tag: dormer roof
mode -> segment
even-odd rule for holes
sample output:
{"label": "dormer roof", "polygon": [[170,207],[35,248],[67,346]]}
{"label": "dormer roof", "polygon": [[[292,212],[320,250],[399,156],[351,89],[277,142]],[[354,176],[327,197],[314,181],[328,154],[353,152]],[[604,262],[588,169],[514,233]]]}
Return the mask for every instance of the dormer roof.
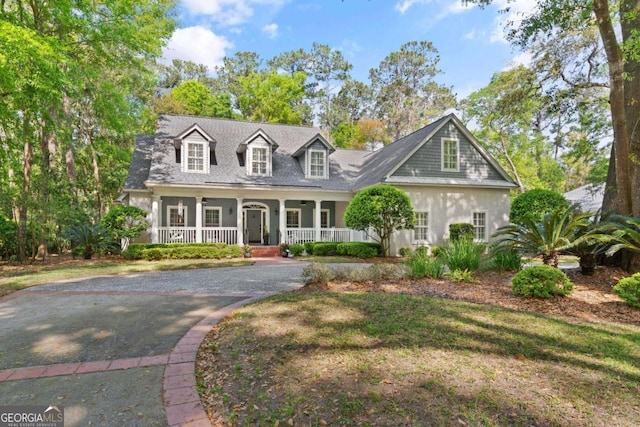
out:
{"label": "dormer roof", "polygon": [[279,146],[265,131],[260,128],[239,144],[236,152],[240,154],[245,152],[249,144],[257,138],[261,137],[269,144],[271,148],[271,152],[275,152]]}
{"label": "dormer roof", "polygon": [[319,133],[318,133],[304,144],[297,150],[292,154],[292,157],[298,157],[304,153],[310,146],[316,142],[319,142],[325,146],[327,150],[331,153],[335,151],[335,148]]}

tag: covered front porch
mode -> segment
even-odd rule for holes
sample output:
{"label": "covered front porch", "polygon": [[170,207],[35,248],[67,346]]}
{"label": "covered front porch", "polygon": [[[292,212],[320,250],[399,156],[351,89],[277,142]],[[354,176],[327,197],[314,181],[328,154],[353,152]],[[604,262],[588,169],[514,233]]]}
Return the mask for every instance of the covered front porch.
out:
{"label": "covered front porch", "polygon": [[316,241],[339,242],[368,241],[366,234],[345,227],[343,217],[349,200],[312,200],[285,198],[272,199],[260,197],[242,197],[230,198],[224,194],[200,196],[189,196],[176,194],[154,195],[151,202],[151,242],[156,243],[188,243],[221,242],[229,244],[274,246],[284,242],[289,244]]}

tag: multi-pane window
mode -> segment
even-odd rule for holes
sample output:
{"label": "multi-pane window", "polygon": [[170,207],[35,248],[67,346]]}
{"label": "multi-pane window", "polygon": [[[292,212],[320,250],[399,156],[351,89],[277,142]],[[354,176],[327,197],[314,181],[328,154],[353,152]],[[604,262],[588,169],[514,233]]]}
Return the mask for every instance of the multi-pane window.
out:
{"label": "multi-pane window", "polygon": [[[328,209],[321,209],[320,214],[320,227],[323,228],[329,228],[329,224],[330,212]],[[317,210],[313,209],[313,223],[315,229],[316,221],[316,211]]]}
{"label": "multi-pane window", "polygon": [[416,212],[416,221],[414,229],[414,241],[428,241],[428,212]]}
{"label": "multi-pane window", "polygon": [[186,214],[186,207],[183,207],[181,213],[178,206],[168,206],[168,227],[179,227],[186,226],[186,220],[185,222]]}
{"label": "multi-pane window", "polygon": [[187,171],[195,171],[199,172],[204,171],[204,144],[198,143],[187,143]]}
{"label": "multi-pane window", "polygon": [[204,227],[221,227],[221,208],[205,208],[204,213]]}
{"label": "multi-pane window", "polygon": [[299,228],[300,226],[300,210],[294,209],[288,209],[286,212],[286,227],[289,228]]}
{"label": "multi-pane window", "polygon": [[486,212],[474,212],[473,215],[474,235],[474,239],[478,241],[486,241]]}
{"label": "multi-pane window", "polygon": [[458,141],[454,140],[442,140],[442,170],[457,171],[458,169]]}
{"label": "multi-pane window", "polygon": [[268,168],[267,147],[253,147],[251,151],[252,151],[252,160],[251,173],[254,175],[266,175]]}
{"label": "multi-pane window", "polygon": [[325,177],[325,151],[310,151],[310,177],[323,178]]}

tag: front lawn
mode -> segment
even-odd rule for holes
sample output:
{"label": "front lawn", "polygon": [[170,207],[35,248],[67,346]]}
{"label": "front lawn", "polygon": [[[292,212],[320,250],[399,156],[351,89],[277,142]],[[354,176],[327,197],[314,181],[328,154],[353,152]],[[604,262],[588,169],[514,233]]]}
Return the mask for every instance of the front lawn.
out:
{"label": "front lawn", "polygon": [[278,296],[240,309],[213,330],[201,347],[197,364],[198,387],[215,423],[238,425],[302,425],[425,426],[633,426],[640,420],[640,325],[603,322],[592,323],[578,319],[567,320],[552,316],[508,310],[494,306],[421,296],[372,292],[297,292]]}

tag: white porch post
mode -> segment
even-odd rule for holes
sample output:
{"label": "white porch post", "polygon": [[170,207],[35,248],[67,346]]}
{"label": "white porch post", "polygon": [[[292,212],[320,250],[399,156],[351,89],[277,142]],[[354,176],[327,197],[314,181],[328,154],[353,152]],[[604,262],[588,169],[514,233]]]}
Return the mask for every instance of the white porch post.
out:
{"label": "white porch post", "polygon": [[322,201],[320,200],[315,200],[315,241],[321,241],[322,237],[321,236],[321,205]]}
{"label": "white porch post", "polygon": [[202,243],[203,239],[202,238],[202,197],[196,197],[196,243]]}
{"label": "white porch post", "polygon": [[242,206],[243,202],[243,198],[237,198],[236,214],[237,214],[236,218],[237,236],[237,244],[241,246],[245,245],[244,244],[243,215],[243,208]]}
{"label": "white porch post", "polygon": [[279,199],[279,231],[280,235],[277,237],[281,240],[280,241],[276,243],[279,244],[285,241],[286,216],[285,199]]}
{"label": "white porch post", "polygon": [[158,243],[159,233],[159,212],[160,196],[155,195],[152,196],[151,215],[151,239],[152,243]]}

